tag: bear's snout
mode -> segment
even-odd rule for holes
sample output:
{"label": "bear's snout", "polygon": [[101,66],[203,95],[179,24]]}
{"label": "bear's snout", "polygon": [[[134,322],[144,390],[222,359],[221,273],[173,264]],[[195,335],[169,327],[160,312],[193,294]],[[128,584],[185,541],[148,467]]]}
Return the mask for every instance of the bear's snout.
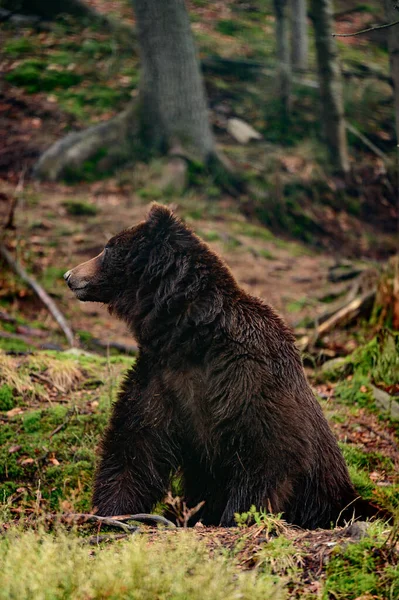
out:
{"label": "bear's snout", "polygon": [[82,300],[103,301],[103,297],[97,297],[99,289],[94,296],[94,288],[98,288],[99,278],[103,253],[101,253],[92,259],[81,264],[74,268],[67,271],[63,276],[69,288],[74,292],[78,299]]}
{"label": "bear's snout", "polygon": [[69,287],[72,291],[76,291],[80,289],[83,289],[89,282],[73,272],[75,270],[69,270],[63,275],[64,279]]}

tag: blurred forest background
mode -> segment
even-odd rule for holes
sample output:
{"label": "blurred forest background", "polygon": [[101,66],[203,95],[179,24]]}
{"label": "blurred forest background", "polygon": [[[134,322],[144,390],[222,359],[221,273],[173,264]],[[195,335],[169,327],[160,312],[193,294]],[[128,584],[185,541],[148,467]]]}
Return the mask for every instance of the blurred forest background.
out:
{"label": "blurred forest background", "polygon": [[[137,347],[125,328],[100,305],[77,302],[62,280],[63,272],[99,253],[110,236],[142,219],[153,200],[170,204],[226,261],[242,286],[278,309],[294,329],[307,373],[339,440],[359,494],[395,514],[399,506],[399,28],[399,6],[395,0],[132,0],[0,0],[0,505],[0,558],[10,571],[0,574],[0,598],[22,597],[47,577],[46,597],[90,597],[122,597],[120,570],[135,568],[136,577],[126,583],[127,594],[139,590],[149,598],[317,597],[330,598],[398,598],[398,527],[378,524],[363,530],[299,533],[277,519],[255,512],[241,518],[239,532],[199,531],[196,539],[159,538],[151,529],[149,548],[139,540],[132,555],[124,545],[128,532],[121,533],[120,560],[106,582],[101,561],[113,564],[112,548],[98,554],[90,575],[79,539],[48,540],[43,531],[54,524],[54,513],[88,513],[96,447],[124,370],[133,363]],[[64,570],[50,570],[54,552],[67,556],[69,545],[74,543],[76,563],[65,562]],[[188,513],[175,488],[166,500],[184,526]],[[42,527],[39,537],[11,538],[17,522]],[[36,557],[36,570],[27,569],[20,543]],[[93,525],[85,524],[83,534],[96,545],[105,540],[91,536]],[[10,574],[27,570],[18,583]],[[169,552],[165,563],[155,560]],[[211,584],[220,575],[220,588]]]}

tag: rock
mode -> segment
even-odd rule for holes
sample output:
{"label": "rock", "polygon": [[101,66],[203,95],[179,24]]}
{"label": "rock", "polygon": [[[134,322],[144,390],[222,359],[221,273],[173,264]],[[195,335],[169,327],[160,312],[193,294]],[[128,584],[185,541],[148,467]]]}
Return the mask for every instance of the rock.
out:
{"label": "rock", "polygon": [[11,11],[4,9],[0,8],[0,22],[3,22],[7,20],[11,17]]}
{"label": "rock", "polygon": [[378,408],[387,413],[390,418],[399,419],[399,403],[391,396],[386,392],[378,388],[373,385],[370,386],[372,390],[375,402]]}
{"label": "rock", "polygon": [[14,14],[8,18],[9,22],[13,24],[15,27],[19,28],[28,27],[32,27],[38,24],[40,20],[40,17],[33,15]]}
{"label": "rock", "polygon": [[350,363],[348,363],[347,359],[342,357],[337,357],[339,358],[334,358],[325,362],[321,367],[321,372],[325,373],[346,372],[346,371],[351,369]]}
{"label": "rock", "polygon": [[230,135],[241,144],[246,144],[253,140],[258,140],[262,139],[262,135],[258,132],[251,126],[242,120],[237,118],[230,118],[227,122],[227,130]]}
{"label": "rock", "polygon": [[345,537],[350,537],[354,541],[358,541],[367,536],[369,527],[369,523],[365,521],[357,521],[345,528],[344,533]]}

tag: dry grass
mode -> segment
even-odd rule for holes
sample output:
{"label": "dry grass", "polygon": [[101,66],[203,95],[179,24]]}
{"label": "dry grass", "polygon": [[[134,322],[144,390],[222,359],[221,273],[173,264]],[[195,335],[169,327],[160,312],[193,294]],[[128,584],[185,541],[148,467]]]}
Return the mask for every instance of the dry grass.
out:
{"label": "dry grass", "polygon": [[19,599],[51,600],[71,598],[83,598],[87,600],[103,598],[115,599],[134,598],[142,600],[166,599],[181,600],[278,600],[285,598],[284,579],[270,574],[238,571],[234,562],[219,554],[210,555],[204,544],[195,539],[193,532],[180,531],[178,535],[165,535],[149,544],[143,536],[137,536],[112,546],[93,551],[81,538],[60,531],[56,537],[42,533],[16,531],[5,535],[0,541],[0,599]]}
{"label": "dry grass", "polygon": [[35,396],[35,387],[29,376],[28,372],[21,368],[21,363],[24,361],[8,355],[0,349],[0,384],[5,384],[9,386],[18,394],[23,396],[28,395]]}

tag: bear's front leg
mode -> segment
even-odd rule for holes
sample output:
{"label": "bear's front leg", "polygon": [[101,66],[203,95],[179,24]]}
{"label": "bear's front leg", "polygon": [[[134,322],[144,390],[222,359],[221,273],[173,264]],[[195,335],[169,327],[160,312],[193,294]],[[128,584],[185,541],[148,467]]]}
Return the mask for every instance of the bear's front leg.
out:
{"label": "bear's front leg", "polygon": [[165,418],[158,418],[154,412],[148,413],[148,404],[137,384],[133,384],[122,394],[114,406],[112,417],[101,444],[101,458],[95,479],[93,498],[93,505],[98,514],[105,516],[150,512],[155,503],[161,500],[167,489],[171,474],[178,466],[171,434]]}

